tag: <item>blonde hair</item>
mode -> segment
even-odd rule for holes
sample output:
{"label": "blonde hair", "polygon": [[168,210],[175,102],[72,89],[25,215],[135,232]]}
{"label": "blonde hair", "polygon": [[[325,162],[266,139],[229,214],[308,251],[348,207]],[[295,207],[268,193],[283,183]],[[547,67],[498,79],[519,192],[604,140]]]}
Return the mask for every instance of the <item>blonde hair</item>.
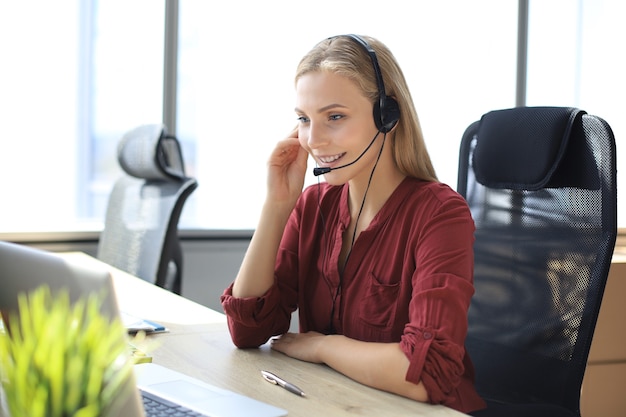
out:
{"label": "blonde hair", "polygon": [[[392,132],[390,144],[394,161],[401,172],[405,175],[428,181],[437,181],[436,174],[426,147],[416,110],[403,73],[395,58],[387,47],[379,41],[371,37],[361,36],[375,50],[383,80],[386,95],[393,97],[398,103],[400,114],[398,123]],[[328,71],[351,79],[360,87],[364,95],[374,103],[379,99],[378,87],[371,59],[364,47],[348,36],[336,36],[320,42],[302,58],[297,68],[295,80],[310,72],[317,71]]]}

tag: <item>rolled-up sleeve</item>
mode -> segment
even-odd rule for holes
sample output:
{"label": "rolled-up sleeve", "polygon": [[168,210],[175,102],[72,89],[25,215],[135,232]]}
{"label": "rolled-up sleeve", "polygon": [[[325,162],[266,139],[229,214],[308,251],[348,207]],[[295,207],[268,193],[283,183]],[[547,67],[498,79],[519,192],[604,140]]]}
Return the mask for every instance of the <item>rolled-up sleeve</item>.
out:
{"label": "rolled-up sleeve", "polygon": [[434,403],[448,403],[448,397],[454,393],[464,374],[464,342],[467,325],[467,310],[469,301],[473,293],[473,286],[466,280],[447,274],[441,274],[420,280],[421,285],[414,289],[414,307],[410,312],[414,319],[406,325],[401,341],[401,347],[409,359],[410,365],[406,376],[406,380],[417,383],[421,380],[429,393],[430,401]]}
{"label": "rolled-up sleeve", "polygon": [[409,359],[410,363],[405,380],[416,383],[422,381],[429,395],[429,402],[436,404],[449,402],[451,396],[455,396],[456,389],[460,384],[465,371],[463,361],[465,352],[463,348],[444,339],[438,339],[435,331],[426,329],[416,334],[403,336],[401,347]]}
{"label": "rolled-up sleeve", "polygon": [[233,342],[237,347],[244,348],[257,347],[267,342],[270,337],[281,334],[287,331],[289,327],[290,311],[280,315],[280,292],[276,282],[262,297],[237,298],[232,295],[232,284],[226,288],[221,297],[222,307],[227,316],[227,321]]}

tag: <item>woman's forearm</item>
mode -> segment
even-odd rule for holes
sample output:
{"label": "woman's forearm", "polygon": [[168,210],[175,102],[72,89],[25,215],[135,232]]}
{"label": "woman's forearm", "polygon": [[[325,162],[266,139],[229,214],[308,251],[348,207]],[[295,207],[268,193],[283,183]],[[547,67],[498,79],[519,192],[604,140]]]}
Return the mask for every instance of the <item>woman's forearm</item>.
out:
{"label": "woman's forearm", "polygon": [[273,285],[274,277],[274,270],[278,249],[284,228],[291,211],[291,207],[283,207],[266,202],[263,208],[258,226],[254,233],[233,286],[233,296],[241,298],[246,297],[260,297]]}
{"label": "woman's forearm", "polygon": [[277,144],[268,162],[268,192],[259,221],[233,286],[233,296],[240,298],[245,297],[260,297],[274,284],[274,268],[281,239],[290,214],[294,207],[303,187],[308,154],[301,146],[298,137],[298,130],[296,126],[288,137]]}
{"label": "woman's forearm", "polygon": [[326,336],[319,352],[321,361],[341,373],[365,385],[407,397],[422,402],[428,401],[428,395],[422,382],[415,384],[404,379],[409,366],[409,361],[400,348],[398,343],[382,343],[362,342],[339,335]]}

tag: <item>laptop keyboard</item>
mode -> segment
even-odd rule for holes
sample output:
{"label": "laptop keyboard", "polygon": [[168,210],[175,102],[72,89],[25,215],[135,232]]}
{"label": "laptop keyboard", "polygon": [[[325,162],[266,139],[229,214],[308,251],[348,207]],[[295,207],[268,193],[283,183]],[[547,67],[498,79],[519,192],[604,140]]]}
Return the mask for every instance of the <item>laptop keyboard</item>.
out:
{"label": "laptop keyboard", "polygon": [[143,402],[146,417],[185,417],[192,416],[205,417],[206,415],[176,404],[153,394],[140,390],[141,395]]}

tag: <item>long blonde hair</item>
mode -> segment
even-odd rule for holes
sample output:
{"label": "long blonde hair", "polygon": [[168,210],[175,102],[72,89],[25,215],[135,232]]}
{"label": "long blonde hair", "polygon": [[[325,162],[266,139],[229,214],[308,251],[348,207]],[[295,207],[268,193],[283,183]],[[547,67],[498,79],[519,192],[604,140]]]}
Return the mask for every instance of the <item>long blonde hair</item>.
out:
{"label": "long blonde hair", "polygon": [[[400,171],[405,175],[429,181],[437,181],[436,174],[426,147],[416,110],[403,73],[391,51],[379,41],[371,37],[361,36],[375,51],[383,79],[386,95],[395,98],[399,105],[400,115],[398,123],[391,133],[392,137],[390,143],[394,160]],[[351,79],[360,87],[363,93],[373,103],[379,99],[379,92],[371,59],[366,50],[355,40],[348,36],[336,36],[320,42],[301,59],[296,72],[295,80],[310,72],[317,71],[329,71]]]}

